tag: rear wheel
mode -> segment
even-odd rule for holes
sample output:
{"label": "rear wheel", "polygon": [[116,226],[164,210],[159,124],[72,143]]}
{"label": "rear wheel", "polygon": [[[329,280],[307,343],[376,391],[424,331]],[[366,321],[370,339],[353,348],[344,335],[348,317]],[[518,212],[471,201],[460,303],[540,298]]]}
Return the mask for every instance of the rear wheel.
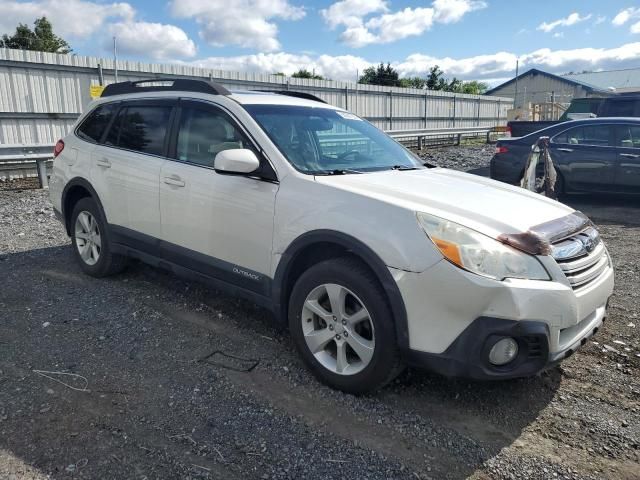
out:
{"label": "rear wheel", "polygon": [[103,277],[118,273],[125,268],[127,261],[126,257],[112,253],[109,232],[100,208],[92,198],[88,197],[79,200],[74,207],[71,218],[71,226],[72,242],[75,256],[82,270],[87,274],[96,277]]}
{"label": "rear wheel", "polygon": [[312,267],[303,274],[295,284],[289,303],[289,324],[291,333],[297,347],[306,363],[320,380],[333,388],[356,394],[372,391],[385,385],[403,370],[397,349],[394,321],[384,293],[375,276],[356,259],[345,257],[322,262]]}

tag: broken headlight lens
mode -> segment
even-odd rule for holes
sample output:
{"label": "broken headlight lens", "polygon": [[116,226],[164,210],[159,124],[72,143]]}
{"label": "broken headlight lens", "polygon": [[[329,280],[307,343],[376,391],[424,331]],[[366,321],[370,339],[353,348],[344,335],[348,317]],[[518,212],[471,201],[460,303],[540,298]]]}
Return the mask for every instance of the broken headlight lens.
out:
{"label": "broken headlight lens", "polygon": [[549,275],[542,265],[535,257],[515,249],[476,231],[442,218],[423,213],[417,213],[418,223],[447,260],[459,267],[479,275],[499,280],[507,278],[515,278],[537,280],[550,280]]}

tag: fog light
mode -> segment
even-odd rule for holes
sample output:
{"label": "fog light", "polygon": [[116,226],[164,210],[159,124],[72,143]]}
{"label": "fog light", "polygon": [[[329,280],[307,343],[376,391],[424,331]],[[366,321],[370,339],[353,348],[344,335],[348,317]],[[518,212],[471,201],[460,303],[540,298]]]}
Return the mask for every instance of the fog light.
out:
{"label": "fog light", "polygon": [[504,365],[512,361],[518,355],[518,345],[516,339],[509,337],[507,337],[500,340],[494,344],[489,353],[489,360],[491,364],[498,366]]}

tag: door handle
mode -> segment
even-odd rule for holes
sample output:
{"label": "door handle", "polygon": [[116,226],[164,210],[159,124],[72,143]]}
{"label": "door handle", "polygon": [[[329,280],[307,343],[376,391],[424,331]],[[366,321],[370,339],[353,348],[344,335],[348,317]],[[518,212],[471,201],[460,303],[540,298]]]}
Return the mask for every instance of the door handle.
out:
{"label": "door handle", "polygon": [[168,176],[164,177],[164,183],[170,185],[178,187],[184,187],[185,183],[180,177],[176,175],[171,175],[173,176]]}
{"label": "door handle", "polygon": [[628,158],[640,158],[640,154],[639,154],[621,153],[620,156]]}
{"label": "door handle", "polygon": [[568,148],[559,148],[556,150],[560,151],[565,152],[572,152],[575,150]]}
{"label": "door handle", "polygon": [[106,168],[110,168],[111,167],[111,163],[108,159],[104,158],[97,160],[97,162],[96,162],[98,166]]}

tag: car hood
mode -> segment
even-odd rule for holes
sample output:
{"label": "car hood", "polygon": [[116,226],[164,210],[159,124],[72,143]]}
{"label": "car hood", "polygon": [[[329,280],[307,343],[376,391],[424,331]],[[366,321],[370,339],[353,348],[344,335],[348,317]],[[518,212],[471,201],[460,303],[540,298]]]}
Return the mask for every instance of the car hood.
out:
{"label": "car hood", "polygon": [[360,174],[352,174],[329,176],[317,176],[316,180],[322,184],[372,198],[418,212],[424,212],[456,222],[495,238],[502,234],[527,232],[533,227],[571,214],[575,210],[563,204],[527,190],[475,175],[441,168],[402,171],[392,170]]}

